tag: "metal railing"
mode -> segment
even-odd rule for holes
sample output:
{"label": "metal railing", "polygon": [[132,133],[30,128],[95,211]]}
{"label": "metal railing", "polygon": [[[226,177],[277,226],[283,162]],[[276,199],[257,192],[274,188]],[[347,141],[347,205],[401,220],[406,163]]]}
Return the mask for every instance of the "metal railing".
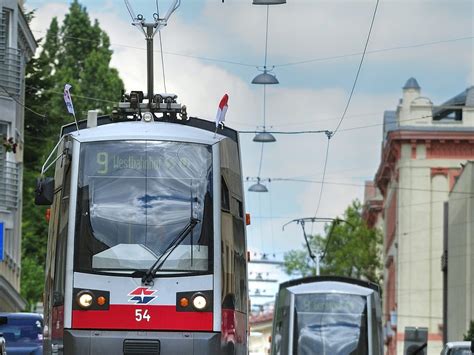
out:
{"label": "metal railing", "polygon": [[[22,61],[21,50],[9,47],[7,36],[8,36],[6,27],[9,22],[5,20],[7,15],[5,11],[0,14],[1,20],[0,25],[0,83],[7,91],[9,95],[19,96],[21,91],[21,77]],[[5,95],[4,89],[0,89],[0,95]]]}
{"label": "metal railing", "polygon": [[17,209],[18,205],[18,199],[19,197],[18,192],[20,173],[20,169],[18,164],[14,162],[6,161],[4,157],[4,153],[0,151],[0,207],[8,209]]}
{"label": "metal railing", "polygon": [[[19,96],[21,88],[21,73],[22,61],[21,54],[20,50],[15,49],[11,48],[7,48],[0,46],[0,85],[5,88],[10,95]],[[1,89],[0,94],[5,90]]]}

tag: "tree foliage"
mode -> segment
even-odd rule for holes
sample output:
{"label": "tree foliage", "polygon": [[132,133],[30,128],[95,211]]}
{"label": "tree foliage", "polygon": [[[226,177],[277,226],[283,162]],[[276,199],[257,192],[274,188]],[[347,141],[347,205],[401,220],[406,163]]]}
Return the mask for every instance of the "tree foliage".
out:
{"label": "tree foliage", "polygon": [[98,109],[104,113],[109,113],[114,103],[119,101],[124,86],[116,69],[109,67],[112,54],[109,37],[100,27],[98,21],[91,22],[86,8],[75,0],[70,5],[69,11],[61,26],[56,17],[52,20],[45,37],[41,41],[41,52],[29,62],[26,69],[25,92],[25,105],[34,111],[25,110],[24,176],[23,189],[22,247],[22,269],[21,292],[31,306],[42,299],[48,225],[44,218],[46,209],[34,205],[34,193],[36,178],[45,159],[56,143],[62,125],[72,122],[73,118],[67,112],[63,99],[63,90],[66,83],[73,85],[71,92],[78,120],[85,118],[88,109]]}
{"label": "tree foliage", "polygon": [[[335,222],[325,225],[325,236],[317,235],[309,236],[309,243],[313,253],[326,250],[324,258],[320,263],[321,275],[334,275],[365,279],[376,282],[381,280],[381,233],[375,229],[369,229],[362,217],[362,205],[359,200],[355,200],[346,208],[342,219],[350,223]],[[305,244],[303,250],[292,250],[284,255],[284,270],[289,274],[297,274],[303,276],[316,275],[316,267],[308,252]]]}
{"label": "tree foliage", "polygon": [[473,322],[471,319],[469,328],[467,332],[467,333],[463,335],[463,340],[465,341],[469,341],[474,340],[474,320]]}

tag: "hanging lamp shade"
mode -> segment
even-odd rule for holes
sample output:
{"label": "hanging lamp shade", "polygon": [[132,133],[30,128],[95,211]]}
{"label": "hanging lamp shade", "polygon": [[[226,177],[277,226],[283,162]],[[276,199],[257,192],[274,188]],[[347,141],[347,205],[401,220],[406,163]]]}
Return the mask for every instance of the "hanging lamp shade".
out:
{"label": "hanging lamp shade", "polygon": [[263,143],[268,143],[275,142],[276,140],[276,139],[271,133],[263,131],[264,132],[258,132],[253,139],[254,142]]}
{"label": "hanging lamp shade", "polygon": [[260,74],[259,74],[252,80],[252,84],[260,84],[264,85],[279,84],[279,82],[275,75],[269,74],[265,69],[264,72]]}
{"label": "hanging lamp shade", "polygon": [[286,0],[253,0],[253,4],[256,5],[272,5],[285,4],[286,2]]}
{"label": "hanging lamp shade", "polygon": [[261,184],[259,180],[257,183],[249,187],[248,191],[253,192],[268,192],[268,190],[265,185]]}

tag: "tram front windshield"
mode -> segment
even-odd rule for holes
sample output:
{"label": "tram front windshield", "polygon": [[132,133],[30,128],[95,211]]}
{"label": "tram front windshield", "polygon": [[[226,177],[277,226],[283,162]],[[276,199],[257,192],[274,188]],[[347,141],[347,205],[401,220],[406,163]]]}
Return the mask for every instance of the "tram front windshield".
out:
{"label": "tram front windshield", "polygon": [[[210,146],[190,143],[155,141],[108,141],[104,142],[85,143],[81,144],[78,184],[76,235],[75,270],[85,272],[130,273],[147,270],[161,255],[166,254],[165,262],[159,270],[163,272],[206,272],[211,270],[212,252],[212,155]],[[192,221],[198,221],[186,238],[173,249],[169,248]]]}
{"label": "tram front windshield", "polygon": [[334,293],[318,293],[310,294],[296,295],[295,310],[295,353],[302,355],[316,354],[325,355],[366,355],[368,351],[367,322],[367,312],[366,297],[357,295]]}

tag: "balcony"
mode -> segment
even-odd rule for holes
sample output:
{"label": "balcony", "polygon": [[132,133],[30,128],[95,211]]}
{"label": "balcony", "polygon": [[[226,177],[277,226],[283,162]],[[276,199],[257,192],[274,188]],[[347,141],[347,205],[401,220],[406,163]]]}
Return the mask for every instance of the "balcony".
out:
{"label": "balcony", "polygon": [[[7,161],[3,158],[4,159],[0,159],[0,208],[2,208],[10,210],[17,209],[18,205],[18,191],[20,174],[20,170],[18,165],[14,162]],[[3,151],[1,154],[4,155]]]}

